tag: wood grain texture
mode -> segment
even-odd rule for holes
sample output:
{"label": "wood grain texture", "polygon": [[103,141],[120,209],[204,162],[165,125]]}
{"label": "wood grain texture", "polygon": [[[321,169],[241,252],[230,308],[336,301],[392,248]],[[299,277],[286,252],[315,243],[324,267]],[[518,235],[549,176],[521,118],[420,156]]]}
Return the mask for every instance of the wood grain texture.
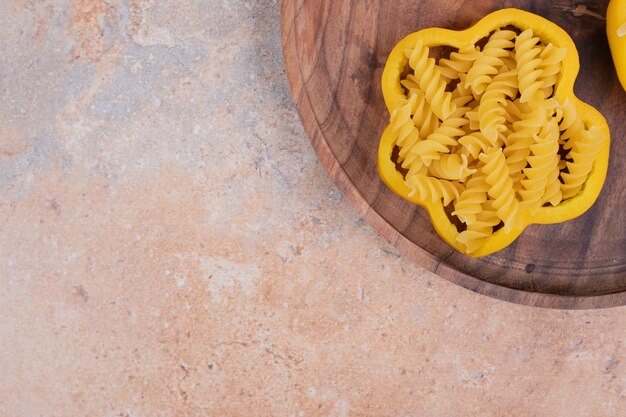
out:
{"label": "wood grain texture", "polygon": [[556,225],[532,225],[509,247],[488,257],[474,259],[457,252],[442,241],[435,232],[425,211],[396,196],[381,182],[377,174],[376,161],[378,142],[389,116],[383,102],[380,80],[386,57],[396,42],[411,32],[434,26],[459,30],[470,26],[485,15],[497,9],[499,2],[439,0],[380,0],[368,2],[344,0],[283,0],[281,14],[282,38],[286,69],[292,94],[313,147],[334,181],[356,206],[363,217],[406,255],[443,277],[473,291],[507,301],[540,307],[574,309],[604,308],[626,304],[626,196],[623,192],[626,173],[626,122],[623,118],[626,96],[615,75],[605,34],[603,17],[608,1],[569,2],[507,1],[506,7],[517,7],[544,16],[567,30],[575,41],[580,55],[581,69],[574,89],[578,97],[599,109],[608,121],[612,136],[609,171],[603,191],[594,206],[580,218]]}

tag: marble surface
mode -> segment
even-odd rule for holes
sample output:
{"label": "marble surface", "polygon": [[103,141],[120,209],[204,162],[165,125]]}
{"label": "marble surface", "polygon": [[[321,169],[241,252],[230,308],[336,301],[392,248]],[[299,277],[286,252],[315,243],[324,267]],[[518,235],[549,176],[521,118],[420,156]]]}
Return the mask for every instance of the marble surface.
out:
{"label": "marble surface", "polygon": [[0,4],[0,416],[8,416],[514,416],[620,416],[626,409],[626,307],[595,311],[563,311],[535,309],[486,298],[457,287],[404,258],[364,222],[333,185],[308,143],[289,95],[281,58],[278,1],[192,0],[161,2],[150,0],[2,0]]}

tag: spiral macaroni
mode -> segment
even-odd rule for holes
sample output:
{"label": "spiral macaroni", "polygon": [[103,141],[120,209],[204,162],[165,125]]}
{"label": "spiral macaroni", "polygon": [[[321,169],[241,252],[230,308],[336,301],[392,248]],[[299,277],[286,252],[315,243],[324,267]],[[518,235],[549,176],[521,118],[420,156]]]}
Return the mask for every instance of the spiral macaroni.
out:
{"label": "spiral macaroni", "polygon": [[452,223],[457,225],[456,241],[470,254],[476,252],[500,228],[506,233],[523,228],[525,214],[533,216],[545,205],[555,206],[579,194],[593,169],[596,157],[606,138],[596,126],[586,126],[574,101],[567,99],[561,102],[554,96],[566,50],[551,44],[545,44],[530,30],[518,32],[506,29],[493,32],[482,48],[473,44],[468,44],[438,61],[429,57],[429,48],[419,42],[405,52],[411,72],[400,81],[405,91],[405,100],[391,113],[390,126],[398,151],[397,163],[404,169],[404,183],[410,191],[408,195],[416,201],[432,204],[439,202],[446,206]]}
{"label": "spiral macaroni", "polygon": [[523,173],[525,178],[520,181],[523,189],[519,192],[522,198],[524,204],[532,214],[535,214],[541,206],[548,182],[549,177],[556,167],[558,169],[558,158],[557,154],[559,147],[558,142],[559,134],[557,122],[553,119],[544,126],[539,134],[534,136],[534,143],[529,147],[532,155],[527,158],[529,167],[524,168]]}
{"label": "spiral macaroni", "polygon": [[515,41],[515,54],[517,65],[519,83],[520,99],[521,102],[527,102],[533,100],[540,100],[545,98],[542,90],[543,84],[539,77],[543,74],[543,70],[539,69],[542,61],[539,57],[541,50],[537,45],[539,41],[539,37],[533,37],[533,33],[531,29],[527,29],[518,36]]}
{"label": "spiral macaroni", "polygon": [[436,116],[441,119],[445,119],[455,110],[455,106],[451,101],[451,93],[446,91],[446,82],[442,79],[441,72],[441,68],[435,63],[435,59],[428,57],[429,52],[429,48],[424,46],[420,40],[415,46],[413,50],[406,51],[406,54],[409,59],[409,65],[414,71],[415,77],[418,82],[419,88],[423,91],[426,98]]}
{"label": "spiral macaroni", "polygon": [[515,32],[508,30],[498,30],[493,33],[483,49],[482,54],[473,64],[469,70],[465,82],[466,87],[471,86],[472,90],[475,94],[480,95],[483,93],[486,87],[491,81],[492,77],[499,72],[499,68],[503,65],[503,58],[511,56],[508,48],[512,48],[514,44],[511,40],[515,38]]}
{"label": "spiral macaroni", "polygon": [[486,164],[482,167],[482,171],[486,176],[485,180],[490,186],[488,195],[494,199],[493,206],[496,210],[496,215],[503,221],[505,233],[513,229],[521,227],[522,223],[519,201],[516,197],[506,160],[501,148],[492,148],[485,153],[481,153],[479,159]]}

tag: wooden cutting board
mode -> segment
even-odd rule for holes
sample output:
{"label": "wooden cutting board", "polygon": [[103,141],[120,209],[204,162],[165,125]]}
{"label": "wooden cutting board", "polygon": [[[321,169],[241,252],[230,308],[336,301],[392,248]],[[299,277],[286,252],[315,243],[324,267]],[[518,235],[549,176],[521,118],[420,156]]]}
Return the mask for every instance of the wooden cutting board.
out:
{"label": "wooden cutting board", "polygon": [[476,292],[512,302],[542,307],[574,309],[612,307],[626,304],[626,194],[622,191],[626,183],[626,93],[622,90],[614,71],[606,38],[604,16],[608,1],[507,1],[505,6],[519,8],[544,16],[567,30],[575,41],[580,54],[581,66],[575,90],[577,96],[600,110],[608,120],[612,137],[609,172],[602,193],[594,206],[583,216],[562,224],[529,226],[511,246],[490,256],[474,259],[455,251],[442,241],[435,232],[425,211],[396,196],[381,182],[377,174],[376,156],[379,139],[389,117],[382,98],[380,79],[387,55],[396,42],[408,34],[432,26],[458,30],[467,28],[485,15],[497,9],[500,2],[491,1],[421,0],[282,0],[281,24],[285,65],[292,94],[303,124],[320,159],[336,183],[360,211],[361,215],[404,254],[442,277]]}

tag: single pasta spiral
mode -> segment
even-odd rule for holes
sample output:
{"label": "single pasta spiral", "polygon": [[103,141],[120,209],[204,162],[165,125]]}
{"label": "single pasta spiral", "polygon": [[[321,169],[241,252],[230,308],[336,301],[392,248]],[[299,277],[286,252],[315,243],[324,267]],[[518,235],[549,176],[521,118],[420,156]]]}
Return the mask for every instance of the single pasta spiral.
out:
{"label": "single pasta spiral", "polygon": [[545,109],[540,108],[528,114],[523,116],[521,120],[513,123],[513,132],[507,136],[507,144],[504,148],[504,153],[510,174],[520,173],[527,164],[527,159],[530,154],[530,147],[533,142],[533,138],[540,130],[547,120],[547,113]]}
{"label": "single pasta spiral", "polygon": [[550,43],[541,51],[540,56],[541,62],[538,69],[542,71],[539,80],[542,84],[541,88],[543,92],[544,97],[549,97],[553,92],[553,88],[556,84],[561,68],[561,62],[564,58],[567,52],[566,48],[559,48]]}
{"label": "single pasta spiral", "polygon": [[561,183],[559,180],[560,172],[560,168],[559,164],[560,160],[557,155],[556,162],[548,174],[546,188],[543,196],[541,202],[542,205],[548,203],[554,206],[558,205],[562,201],[563,195],[561,189]]}
{"label": "single pasta spiral", "polygon": [[430,106],[426,100],[424,93],[418,90],[416,93],[418,97],[413,119],[416,125],[419,126],[420,133],[420,137],[424,138],[431,134],[436,129],[440,126],[440,121],[434,114]]}
{"label": "single pasta spiral", "polygon": [[527,102],[531,100],[541,100],[545,98],[542,89],[545,84],[539,79],[543,72],[539,67],[542,61],[539,57],[541,50],[537,45],[539,41],[539,37],[533,37],[533,33],[531,29],[527,29],[518,36],[515,41],[515,53],[518,73],[520,97],[520,102]]}
{"label": "single pasta spiral", "polygon": [[488,197],[487,194],[491,186],[485,181],[485,176],[481,174],[481,175],[474,176],[467,181],[465,190],[460,195],[455,205],[455,210],[451,214],[458,217],[461,222],[468,224],[476,221],[476,217],[483,209],[483,204],[487,201]]}
{"label": "single pasta spiral", "polygon": [[400,163],[404,160],[406,154],[410,148],[420,141],[419,132],[411,116],[417,101],[417,95],[413,93],[405,105],[394,110],[391,116],[390,123],[392,131],[396,136],[396,144],[400,149]]}
{"label": "single pasta spiral", "polygon": [[507,97],[512,99],[516,96],[518,89],[517,75],[515,71],[506,71],[496,75],[493,80],[486,88],[479,105],[478,111],[480,131],[493,142],[497,141],[498,133],[506,130],[505,124],[506,120],[505,116],[506,112],[504,106]]}
{"label": "single pasta spiral", "polygon": [[439,119],[444,120],[455,110],[455,106],[451,101],[451,93],[446,91],[446,83],[441,76],[441,68],[436,64],[435,59],[428,57],[429,49],[419,40],[413,50],[407,50],[405,54],[409,59],[409,65],[414,71],[415,78],[417,79],[419,87],[423,92],[434,113]]}
{"label": "single pasta spiral", "polygon": [[573,161],[566,164],[568,172],[564,172],[560,175],[564,183],[560,186],[563,194],[563,200],[575,196],[582,188],[584,183],[592,169],[594,162],[602,144],[606,139],[595,125],[588,130],[583,130],[573,138],[573,142],[572,149],[568,155]]}
{"label": "single pasta spiral", "polygon": [[559,136],[558,123],[553,119],[544,126],[539,134],[534,136],[534,142],[530,147],[531,155],[527,158],[529,166],[523,169],[524,179],[520,180],[523,188],[519,192],[526,207],[532,214],[536,213],[542,205],[550,174],[552,174],[555,168],[558,170],[558,157],[557,155],[559,147],[558,140]]}
{"label": "single pasta spiral", "polygon": [[469,168],[467,156],[454,154],[445,154],[447,155],[442,155],[440,159],[432,161],[428,169],[429,173],[433,176],[443,179],[452,180],[458,180],[462,181],[476,172],[476,169]]}
{"label": "single pasta spiral", "polygon": [[571,149],[576,137],[580,137],[581,134],[585,129],[583,122],[578,116],[578,112],[573,101],[568,99],[566,99],[563,104],[560,112],[562,117],[558,128],[563,132],[561,136],[561,141],[565,150]]}
{"label": "single pasta spiral", "polygon": [[512,48],[514,45],[512,41],[516,36],[515,32],[508,30],[498,30],[493,33],[484,47],[481,55],[473,64],[467,73],[465,84],[466,88],[470,86],[476,95],[481,95],[484,91],[488,83],[490,83],[493,76],[499,72],[499,68],[503,65],[503,57],[508,57],[510,53],[506,48]]}
{"label": "single pasta spiral", "polygon": [[491,186],[487,194],[494,199],[493,206],[496,210],[497,216],[503,221],[505,233],[513,229],[522,227],[522,219],[519,202],[516,197],[506,160],[501,148],[493,148],[482,154],[478,158],[486,164],[482,167],[482,171],[486,176],[485,181]]}
{"label": "single pasta spiral", "polygon": [[407,178],[405,183],[411,190],[409,194],[409,197],[417,196],[420,200],[435,203],[440,200],[443,200],[443,205],[448,205],[454,200],[458,198],[463,189],[463,185],[458,182],[439,179],[420,174],[416,174]]}
{"label": "single pasta spiral", "polygon": [[467,229],[459,233],[456,238],[457,241],[464,245],[466,252],[470,254],[473,253],[483,245],[488,237],[492,235],[494,227],[498,225],[501,221],[493,207],[493,202],[489,201],[484,203],[479,213],[477,213],[476,220],[467,225]]}

